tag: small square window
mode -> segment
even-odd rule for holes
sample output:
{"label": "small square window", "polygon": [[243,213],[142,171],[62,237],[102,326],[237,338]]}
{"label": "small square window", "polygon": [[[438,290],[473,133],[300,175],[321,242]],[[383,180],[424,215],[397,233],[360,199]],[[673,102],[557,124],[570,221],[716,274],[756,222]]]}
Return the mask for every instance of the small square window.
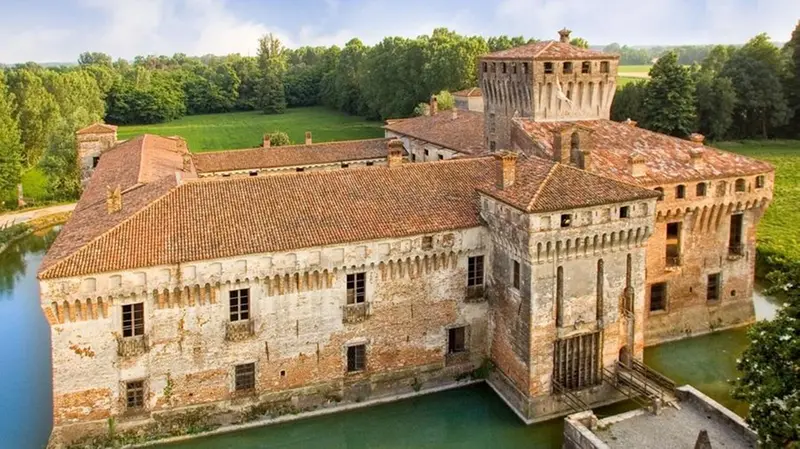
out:
{"label": "small square window", "polygon": [[518,290],[520,289],[521,280],[520,282],[520,262],[516,260],[513,260],[513,265],[512,284],[513,288],[514,288]]}
{"label": "small square window", "polygon": [[248,363],[248,364],[235,365],[235,381],[234,385],[235,391],[247,391],[255,389],[255,363]]}
{"label": "small square window", "polygon": [[721,289],[720,282],[721,277],[719,273],[708,274],[707,283],[707,300],[711,301],[720,300],[720,293]]}
{"label": "small square window", "polygon": [[444,155],[440,154],[438,156],[438,160],[444,160]]}
{"label": "small square window", "polygon": [[735,181],[735,191],[738,192],[745,192],[746,190],[746,182],[745,180],[740,178]]}
{"label": "small square window", "polygon": [[572,74],[573,72],[573,63],[571,62],[564,62],[563,65],[563,73],[566,74]]}
{"label": "small square window", "polygon": [[678,239],[680,235],[680,222],[672,222],[667,224],[667,239]]}
{"label": "small square window", "polygon": [[683,185],[680,185],[676,186],[676,198],[679,199],[684,199],[685,197],[685,186]]}
{"label": "small square window", "polygon": [[296,168],[296,172],[304,172],[304,168],[300,167],[298,168]]}
{"label": "small square window", "polygon": [[619,217],[622,219],[629,218],[630,216],[630,207],[628,206],[621,206],[619,210]]}
{"label": "small square window", "polygon": [[424,155],[427,156],[429,155],[429,150],[427,149],[424,150]]}
{"label": "small square window", "polygon": [[762,175],[760,175],[755,178],[755,187],[758,188],[763,188],[765,184],[765,177]]}
{"label": "small square window", "polygon": [[347,290],[346,294],[347,304],[356,304],[365,302],[365,273],[360,273],[348,274],[346,278]]}
{"label": "small square window", "polygon": [[126,399],[126,408],[129,410],[136,410],[144,408],[145,403],[144,396],[144,381],[138,380],[140,381],[130,381],[125,383],[126,393],[125,391]]}
{"label": "small square window", "polygon": [[258,176],[258,172],[256,171],[250,171],[249,174],[249,176],[254,177],[254,176]]}
{"label": "small square window", "polygon": [[342,166],[340,167],[344,169],[349,167],[349,164],[345,163],[343,163],[340,165]]}
{"label": "small square window", "polygon": [[696,186],[696,196],[699,197],[705,197],[707,194],[707,184],[705,183],[698,183]]}
{"label": "small square window", "polygon": [[570,227],[572,223],[572,215],[570,214],[562,214],[560,218],[560,224],[561,228]]}
{"label": "small square window", "polygon": [[368,161],[367,163],[366,161],[366,166],[373,166],[374,164],[374,162],[372,161]]}
{"label": "small square window", "polygon": [[432,249],[433,245],[433,237],[431,236],[424,236],[422,239],[422,249],[424,250],[428,250]]}
{"label": "small square window", "polygon": [[582,66],[581,70],[583,74],[587,74],[591,72],[591,62],[587,61],[583,61],[585,62],[582,62]]}
{"label": "small square window", "polygon": [[465,327],[461,327],[451,328],[448,331],[448,354],[454,354],[464,352],[466,351],[465,337],[466,337]]}
{"label": "small square window", "polygon": [[554,64],[551,62],[545,62],[544,65],[544,73],[547,74],[552,74],[554,70]]}
{"label": "small square window", "polygon": [[366,365],[366,346],[362,344],[363,345],[347,346],[347,372],[356,372],[364,370]]}
{"label": "small square window", "polygon": [[230,290],[229,295],[229,309],[230,313],[229,316],[231,322],[245,320],[249,319],[249,288],[247,289]]}
{"label": "small square window", "polygon": [[666,283],[655,283],[650,286],[650,311],[659,311],[666,310],[667,300],[667,288]]}
{"label": "small square window", "polygon": [[607,61],[601,61],[600,66],[600,72],[603,73],[609,73],[610,71],[610,63]]}

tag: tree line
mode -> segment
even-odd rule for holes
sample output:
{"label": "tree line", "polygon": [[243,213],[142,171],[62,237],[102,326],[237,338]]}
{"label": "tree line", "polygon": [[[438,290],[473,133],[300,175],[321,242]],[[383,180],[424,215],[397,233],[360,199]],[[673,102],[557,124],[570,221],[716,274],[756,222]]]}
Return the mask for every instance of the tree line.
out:
{"label": "tree line", "polygon": [[618,90],[612,105],[611,119],[621,121],[629,118],[638,122],[645,128],[685,138],[695,130],[713,140],[783,137],[796,137],[800,128],[800,22],[790,40],[781,49],[772,43],[766,34],[759,34],[741,47],[715,46],[701,62],[688,67],[682,64],[676,52],[669,52],[658,60],[650,72],[650,80],[630,83]]}

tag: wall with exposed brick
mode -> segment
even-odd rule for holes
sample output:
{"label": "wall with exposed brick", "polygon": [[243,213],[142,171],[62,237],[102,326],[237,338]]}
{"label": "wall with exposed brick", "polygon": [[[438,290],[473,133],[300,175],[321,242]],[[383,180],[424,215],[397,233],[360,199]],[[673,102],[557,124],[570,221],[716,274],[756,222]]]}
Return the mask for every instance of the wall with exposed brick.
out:
{"label": "wall with exposed brick", "polygon": [[[234,259],[204,261],[176,266],[153,267],[136,272],[106,273],[92,277],[41,281],[42,306],[51,318],[55,428],[69,434],[69,425],[91,422],[98,428],[105,428],[104,418],[113,417],[123,422],[141,422],[142,414],[130,415],[125,411],[124,382],[144,379],[147,402],[145,418],[152,412],[178,411],[188,406],[213,403],[225,411],[293,399],[302,406],[305,397],[359,400],[412,389],[414,383],[454,382],[455,376],[473,370],[487,355],[487,303],[479,298],[465,301],[467,256],[484,254],[489,264],[491,243],[483,227],[433,235],[432,248],[423,250],[422,237],[365,242],[356,245],[318,248],[290,253],[249,255]],[[122,324],[121,305],[144,302],[146,352],[133,356],[119,356]],[[250,288],[252,333],[231,341],[229,325],[229,290]],[[348,322],[343,318],[354,310],[346,304],[346,274],[366,272],[366,315]],[[234,393],[234,365],[256,363],[256,391],[245,395]],[[366,370],[356,373],[346,373],[347,345],[366,344]],[[448,328],[467,325],[467,353],[447,355]]]}

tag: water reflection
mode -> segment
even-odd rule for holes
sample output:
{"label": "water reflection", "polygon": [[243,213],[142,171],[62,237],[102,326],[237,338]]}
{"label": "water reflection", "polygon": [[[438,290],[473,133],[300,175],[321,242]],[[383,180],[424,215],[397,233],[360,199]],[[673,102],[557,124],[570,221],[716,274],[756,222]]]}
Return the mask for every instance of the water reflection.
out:
{"label": "water reflection", "polygon": [[55,229],[21,239],[0,255],[0,401],[6,411],[0,423],[0,448],[41,448],[45,446],[52,426],[52,391],[50,337],[50,328],[41,311],[36,273],[46,250],[52,242],[59,230]]}

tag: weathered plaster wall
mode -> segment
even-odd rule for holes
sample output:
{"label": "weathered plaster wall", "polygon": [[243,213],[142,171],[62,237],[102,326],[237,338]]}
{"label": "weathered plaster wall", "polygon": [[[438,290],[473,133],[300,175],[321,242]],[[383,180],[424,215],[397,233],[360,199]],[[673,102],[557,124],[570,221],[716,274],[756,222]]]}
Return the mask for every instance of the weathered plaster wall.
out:
{"label": "weathered plaster wall", "polygon": [[[392,131],[386,130],[385,137],[390,138],[399,138],[403,143],[404,147],[408,154],[407,159],[410,162],[424,162],[450,159],[460,154],[460,153],[437,145],[432,143],[401,134]],[[440,114],[446,114],[451,112],[444,111]]]}
{"label": "weathered plaster wall", "polygon": [[258,176],[282,174],[300,171],[321,171],[374,166],[383,166],[387,165],[387,158],[383,158],[354,160],[337,162],[326,164],[301,165],[270,168],[257,168],[245,170],[222,171],[214,172],[206,172],[198,174],[201,177],[224,176]]}
{"label": "weathered plaster wall", "polygon": [[80,134],[76,135],[77,141],[78,159],[81,169],[81,178],[83,182],[87,181],[90,177],[93,171],[93,159],[100,156],[103,152],[116,144],[117,140],[116,132],[93,134]]}

